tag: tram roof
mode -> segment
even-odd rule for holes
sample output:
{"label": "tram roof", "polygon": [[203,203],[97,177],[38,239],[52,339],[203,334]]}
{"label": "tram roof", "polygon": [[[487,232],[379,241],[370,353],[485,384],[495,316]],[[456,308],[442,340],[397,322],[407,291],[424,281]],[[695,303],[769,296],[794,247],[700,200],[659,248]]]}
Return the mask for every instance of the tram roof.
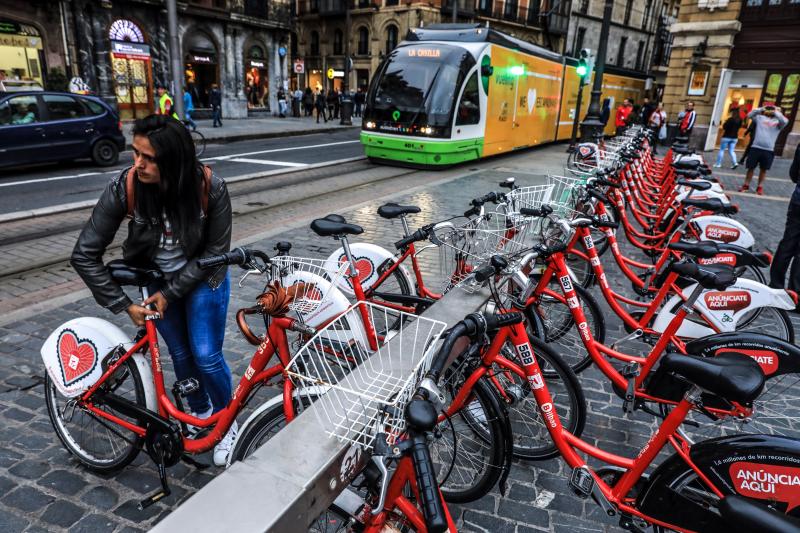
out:
{"label": "tram roof", "polygon": [[461,42],[466,43],[485,42],[495,44],[559,62],[563,59],[561,55],[545,48],[518,39],[494,29],[477,23],[462,23],[460,24],[434,24],[419,28],[413,28],[408,31],[405,40],[410,42],[421,41]]}

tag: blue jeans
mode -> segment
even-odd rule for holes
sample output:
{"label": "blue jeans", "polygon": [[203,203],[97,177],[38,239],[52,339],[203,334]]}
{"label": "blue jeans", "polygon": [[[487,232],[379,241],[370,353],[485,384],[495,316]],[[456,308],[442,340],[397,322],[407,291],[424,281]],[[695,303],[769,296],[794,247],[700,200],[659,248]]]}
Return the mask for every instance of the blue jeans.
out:
{"label": "blue jeans", "polygon": [[173,362],[175,373],[178,381],[194,377],[200,384],[200,389],[188,396],[188,403],[191,410],[197,413],[205,412],[210,404],[214,413],[226,407],[232,397],[232,375],[222,353],[228,304],[230,295],[230,280],[228,275],[217,289],[212,289],[203,281],[190,293],[180,300],[171,302],[166,310],[162,319],[155,322],[158,331],[166,343]]}
{"label": "blue jeans", "polygon": [[212,109],[213,126],[222,126],[221,115],[221,107],[217,106],[213,106]]}
{"label": "blue jeans", "polygon": [[721,166],[723,162],[723,157],[726,150],[728,151],[732,160],[732,165],[737,165],[737,158],[734,150],[738,141],[738,138],[729,138],[723,137],[721,141],[720,148],[717,157],[716,161],[716,165]]}
{"label": "blue jeans", "polygon": [[192,110],[185,110],[184,112],[185,118],[185,122],[192,130],[196,130],[197,126],[191,116]]}

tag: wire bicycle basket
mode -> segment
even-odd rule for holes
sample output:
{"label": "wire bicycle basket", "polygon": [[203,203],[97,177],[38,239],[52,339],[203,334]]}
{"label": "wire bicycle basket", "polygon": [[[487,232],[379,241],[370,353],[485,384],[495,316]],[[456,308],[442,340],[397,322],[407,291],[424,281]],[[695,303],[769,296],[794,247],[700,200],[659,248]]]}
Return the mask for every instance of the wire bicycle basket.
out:
{"label": "wire bicycle basket", "polygon": [[336,286],[340,279],[349,269],[349,262],[343,261],[338,263],[333,261],[318,259],[289,256],[275,256],[270,259],[270,270],[268,274],[270,281],[279,281],[285,288],[299,282],[304,284],[304,289],[295,298],[293,302],[289,305],[289,309],[297,313],[299,318],[314,312],[323,304],[327,302],[336,290]]}
{"label": "wire bicycle basket", "polygon": [[[288,364],[286,372],[302,397],[310,403],[316,401],[315,410],[318,420],[328,435],[341,441],[356,443],[370,449],[377,433],[385,433],[390,446],[405,429],[404,410],[419,382],[430,367],[435,351],[436,342],[446,327],[445,323],[366,302],[361,302],[352,305],[347,311],[321,329],[299,350]],[[382,318],[395,317],[399,312],[402,316],[396,327],[382,337],[364,326]],[[343,366],[330,356],[332,351],[344,351],[358,363],[354,367]],[[362,320],[364,312],[368,315],[369,321]]]}

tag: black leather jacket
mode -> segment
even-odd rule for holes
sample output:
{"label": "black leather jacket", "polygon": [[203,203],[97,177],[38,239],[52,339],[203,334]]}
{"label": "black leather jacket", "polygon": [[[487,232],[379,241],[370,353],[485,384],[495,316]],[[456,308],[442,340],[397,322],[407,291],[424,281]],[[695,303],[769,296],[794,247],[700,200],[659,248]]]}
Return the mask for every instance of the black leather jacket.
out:
{"label": "black leather jacket", "polygon": [[[91,217],[84,227],[74,248],[71,258],[72,265],[90,289],[96,301],[114,313],[122,312],[132,303],[122,289],[111,277],[102,259],[107,247],[112,241],[127,215],[126,182],[127,168],[120,175],[108,184],[94,208]],[[195,242],[180,242],[187,260],[186,265],[174,274],[161,290],[169,303],[182,298],[201,282],[205,282],[214,289],[223,281],[227,271],[226,267],[209,271],[201,270],[196,263],[196,259],[228,252],[230,248],[232,221],[232,212],[230,199],[225,182],[213,174],[209,193],[207,213],[199,222],[203,226],[202,239]],[[128,223],[128,234],[122,246],[124,260],[135,265],[144,265],[154,267],[152,261],[161,237],[161,228],[135,213]]]}

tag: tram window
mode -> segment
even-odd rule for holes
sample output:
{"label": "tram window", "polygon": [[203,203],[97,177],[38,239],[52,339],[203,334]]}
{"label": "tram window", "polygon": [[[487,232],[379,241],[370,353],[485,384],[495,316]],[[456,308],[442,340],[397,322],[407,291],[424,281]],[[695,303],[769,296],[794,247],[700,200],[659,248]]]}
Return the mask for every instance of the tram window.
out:
{"label": "tram window", "polygon": [[480,121],[480,108],[478,84],[477,77],[477,73],[473,73],[470,77],[465,86],[457,112],[456,125],[465,125],[478,124]]}

